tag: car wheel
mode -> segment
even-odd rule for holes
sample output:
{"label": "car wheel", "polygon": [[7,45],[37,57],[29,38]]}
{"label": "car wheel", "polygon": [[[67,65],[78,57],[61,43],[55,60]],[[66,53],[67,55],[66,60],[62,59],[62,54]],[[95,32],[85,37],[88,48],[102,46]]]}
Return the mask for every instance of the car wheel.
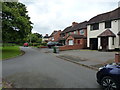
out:
{"label": "car wheel", "polygon": [[101,82],[101,84],[104,89],[105,90],[117,90],[117,84],[116,83],[111,77],[107,76],[103,78]]}

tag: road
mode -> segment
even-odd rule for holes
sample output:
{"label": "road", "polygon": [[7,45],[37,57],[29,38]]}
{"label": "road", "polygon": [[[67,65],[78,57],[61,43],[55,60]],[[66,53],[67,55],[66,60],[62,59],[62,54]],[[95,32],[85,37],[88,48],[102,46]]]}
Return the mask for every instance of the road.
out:
{"label": "road", "polygon": [[88,68],[83,67],[75,64],[58,58],[53,54],[43,52],[43,50],[39,49],[34,49],[30,47],[21,47],[21,50],[25,51],[26,53],[22,56],[17,57],[12,59],[3,61],[2,64],[2,75],[5,80],[6,78],[6,80],[14,83],[15,87],[20,88],[100,88],[96,81],[96,71],[92,70]]}

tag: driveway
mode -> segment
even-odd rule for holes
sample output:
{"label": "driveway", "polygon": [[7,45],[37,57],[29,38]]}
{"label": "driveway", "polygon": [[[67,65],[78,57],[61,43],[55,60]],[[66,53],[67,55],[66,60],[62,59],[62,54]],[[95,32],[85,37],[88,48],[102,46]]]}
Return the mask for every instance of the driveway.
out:
{"label": "driveway", "polygon": [[114,61],[115,56],[115,52],[106,52],[91,50],[69,50],[67,51],[62,51],[58,54],[56,55],[59,56],[64,57],[70,59],[78,61],[82,64],[89,65],[87,66],[91,66],[94,65],[92,66],[105,63],[110,61]]}
{"label": "driveway", "polygon": [[44,50],[42,49],[34,49],[30,47],[21,47],[21,50],[23,50],[26,52],[25,55],[21,56],[8,60],[2,62],[2,72],[3,78],[7,80],[8,81],[13,82],[15,87],[20,88],[100,88],[96,81],[96,71],[93,70],[88,68],[83,67],[67,61],[62,60],[56,57],[56,56],[49,53],[44,52]]}

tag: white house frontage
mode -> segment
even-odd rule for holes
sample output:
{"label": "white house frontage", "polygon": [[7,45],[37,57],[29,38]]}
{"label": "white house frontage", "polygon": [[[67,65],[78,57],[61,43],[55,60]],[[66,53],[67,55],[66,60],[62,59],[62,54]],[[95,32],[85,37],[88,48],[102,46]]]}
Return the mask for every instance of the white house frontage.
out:
{"label": "white house frontage", "polygon": [[88,30],[87,33],[88,37],[87,35],[87,47],[91,48],[89,49],[104,50],[110,50],[119,49],[120,47],[120,34],[119,36],[120,28],[120,7],[118,7],[118,8],[112,11],[98,15],[92,18],[88,21],[87,30]]}

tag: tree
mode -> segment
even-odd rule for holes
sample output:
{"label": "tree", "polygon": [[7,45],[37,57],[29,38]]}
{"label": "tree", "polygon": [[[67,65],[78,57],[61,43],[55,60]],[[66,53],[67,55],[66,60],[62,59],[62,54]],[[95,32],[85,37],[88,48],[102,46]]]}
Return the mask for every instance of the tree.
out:
{"label": "tree", "polygon": [[32,26],[32,21],[31,23],[30,18],[27,13],[28,11],[26,10],[26,6],[24,4],[17,2],[3,2],[2,5],[2,34],[3,42],[14,42],[19,43],[23,42],[24,38],[27,37],[28,34],[30,34],[33,27]]}

